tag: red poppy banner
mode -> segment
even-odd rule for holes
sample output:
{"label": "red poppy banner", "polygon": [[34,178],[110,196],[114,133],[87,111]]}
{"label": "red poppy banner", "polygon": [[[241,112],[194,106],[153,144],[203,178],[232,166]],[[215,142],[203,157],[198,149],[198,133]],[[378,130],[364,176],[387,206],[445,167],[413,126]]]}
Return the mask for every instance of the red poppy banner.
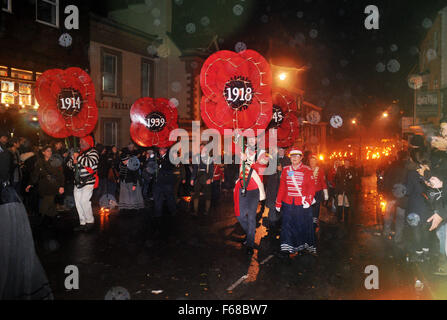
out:
{"label": "red poppy banner", "polygon": [[83,137],[91,133],[94,129],[97,123],[98,113],[95,97],[95,91],[93,83],[89,75],[81,69],[73,67],[65,70],[57,69],[46,70],[36,81],[36,98],[39,104],[38,117],[40,125],[43,131],[49,135],[56,138],[65,138],[70,136]]}
{"label": "red poppy banner", "polygon": [[131,121],[130,134],[132,138],[139,146],[146,147],[156,146],[159,147],[169,147],[176,141],[169,141],[169,136],[171,131],[178,128],[177,117],[178,119],[178,113],[176,107],[170,103],[168,99],[162,98],[155,99],[146,97],[137,100],[132,106],[130,112]]}
{"label": "red poppy banner", "polygon": [[272,117],[272,99],[271,95],[272,75],[268,62],[258,53],[252,50],[246,50],[238,53],[224,50],[216,52],[206,60],[201,70],[200,81],[203,94],[201,102],[201,116],[206,125],[210,128],[216,129],[223,133],[225,129],[266,129]]}
{"label": "red poppy banner", "polygon": [[292,93],[282,88],[275,88],[272,95],[273,101],[273,111],[272,120],[270,123],[269,128],[273,128],[277,129],[277,145],[280,147],[288,147],[292,145],[299,136],[299,123],[297,115],[297,108],[296,99]]}

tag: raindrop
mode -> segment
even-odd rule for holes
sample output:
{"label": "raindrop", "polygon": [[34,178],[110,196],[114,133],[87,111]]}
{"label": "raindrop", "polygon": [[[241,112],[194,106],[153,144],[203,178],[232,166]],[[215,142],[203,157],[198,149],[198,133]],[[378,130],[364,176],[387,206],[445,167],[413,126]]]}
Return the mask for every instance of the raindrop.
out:
{"label": "raindrop", "polygon": [[178,99],[174,98],[171,98],[169,101],[169,105],[173,108],[177,108],[179,106],[179,102]]}
{"label": "raindrop", "polygon": [[262,15],[261,18],[261,22],[266,23],[268,23],[269,19],[270,18],[266,15]]}
{"label": "raindrop", "polygon": [[161,20],[159,19],[155,19],[153,23],[154,25],[158,27],[159,26],[161,25]]}
{"label": "raindrop", "polygon": [[157,53],[157,48],[153,45],[149,45],[147,48],[148,53],[151,55],[156,55]]}
{"label": "raindrop", "polygon": [[177,93],[181,91],[182,90],[182,86],[180,82],[176,81],[174,81],[171,85],[171,89],[172,91]]}
{"label": "raindrop", "polygon": [[210,24],[210,20],[209,17],[205,16],[201,18],[201,24],[204,26],[208,26]]}
{"label": "raindrop", "polygon": [[339,80],[343,80],[344,78],[343,74],[339,73],[336,74],[336,79]]}
{"label": "raindrop", "polygon": [[223,44],[224,42],[224,38],[219,38],[218,41],[219,44]]}
{"label": "raindrop", "polygon": [[419,54],[419,50],[416,46],[412,46],[410,49],[410,54],[414,56]]}
{"label": "raindrop", "polygon": [[244,9],[244,7],[242,5],[238,4],[234,6],[233,9],[233,13],[238,16],[239,16],[243,13]]}
{"label": "raindrop", "polygon": [[175,0],[175,3],[180,6],[183,4],[183,0]]}
{"label": "raindrop", "polygon": [[296,33],[298,34],[295,34],[295,38],[294,38],[299,45],[304,45],[305,43],[305,38],[304,34],[300,33]]}
{"label": "raindrop", "polygon": [[344,16],[345,13],[344,9],[340,9],[339,11],[339,15],[342,16]]}
{"label": "raindrop", "polygon": [[384,51],[383,47],[380,47],[376,48],[376,53],[380,55],[381,55],[385,52]]}
{"label": "raindrop", "polygon": [[398,46],[396,44],[392,44],[390,47],[390,49],[393,53],[394,52],[398,51]]}
{"label": "raindrop", "polygon": [[309,34],[309,36],[313,39],[317,38],[318,36],[318,31],[316,29],[312,29]]}
{"label": "raindrop", "polygon": [[151,0],[145,0],[145,3],[147,7],[151,7],[153,5],[153,1]]}
{"label": "raindrop", "polygon": [[343,120],[339,115],[335,115],[331,117],[330,122],[331,126],[334,128],[340,128],[343,124]]}
{"label": "raindrop", "polygon": [[196,31],[196,25],[193,23],[188,23],[186,26],[186,32],[190,34],[195,33]]}
{"label": "raindrop", "polygon": [[302,11],[298,11],[300,12],[297,12],[297,17],[299,18],[303,18],[304,14]]}
{"label": "raindrop", "polygon": [[321,83],[325,86],[329,86],[330,82],[331,81],[327,78],[323,79]]}
{"label": "raindrop", "polygon": [[395,59],[393,59],[388,62],[387,67],[388,71],[394,73],[398,72],[400,69],[400,63]]}
{"label": "raindrop", "polygon": [[422,23],[422,25],[425,29],[429,29],[431,28],[433,24],[431,19],[427,18],[425,18]]}
{"label": "raindrop", "polygon": [[431,48],[429,49],[428,49],[426,54],[428,62],[430,62],[438,57],[437,56],[436,50],[435,50]]}
{"label": "raindrop", "polygon": [[122,287],[117,286],[119,287],[114,287],[109,290],[106,294],[104,300],[130,300],[130,296],[129,291]]}
{"label": "raindrop", "polygon": [[154,8],[151,12],[152,16],[155,17],[159,17],[161,13],[160,9],[156,8]]}
{"label": "raindrop", "polygon": [[247,48],[246,44],[243,42],[240,42],[236,43],[235,47],[235,51],[238,52],[240,52],[246,50]]}
{"label": "raindrop", "polygon": [[58,241],[52,239],[48,241],[47,245],[47,249],[52,252],[58,250],[60,247],[60,243],[59,245]]}
{"label": "raindrop", "polygon": [[386,69],[386,67],[384,63],[381,62],[377,64],[376,67],[376,71],[380,73],[384,72]]}
{"label": "raindrop", "polygon": [[294,39],[290,39],[288,44],[289,44],[290,47],[295,47],[297,45],[297,41]]}
{"label": "raindrop", "polygon": [[343,67],[346,67],[347,66],[349,62],[346,60],[344,59],[340,61],[340,65]]}

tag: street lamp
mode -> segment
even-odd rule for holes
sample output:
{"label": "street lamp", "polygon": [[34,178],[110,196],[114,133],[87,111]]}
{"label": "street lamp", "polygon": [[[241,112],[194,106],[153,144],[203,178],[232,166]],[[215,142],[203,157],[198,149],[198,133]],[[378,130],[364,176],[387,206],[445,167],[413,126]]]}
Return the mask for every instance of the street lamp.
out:
{"label": "street lamp", "polygon": [[356,122],[356,119],[353,119],[352,121],[352,125],[353,123],[355,126]]}
{"label": "street lamp", "polygon": [[283,81],[287,78],[287,74],[283,72],[284,73],[280,73],[279,75],[279,79],[282,81]]}
{"label": "street lamp", "polygon": [[384,117],[382,118],[387,118],[389,116],[387,112],[384,112],[382,116]]}

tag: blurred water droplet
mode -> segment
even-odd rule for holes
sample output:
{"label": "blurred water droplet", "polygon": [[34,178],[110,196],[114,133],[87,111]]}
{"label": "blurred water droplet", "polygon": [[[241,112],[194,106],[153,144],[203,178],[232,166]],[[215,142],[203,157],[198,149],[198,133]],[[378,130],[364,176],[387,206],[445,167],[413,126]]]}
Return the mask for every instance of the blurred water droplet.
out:
{"label": "blurred water droplet", "polygon": [[387,68],[389,72],[394,73],[398,72],[400,69],[400,63],[395,59],[393,59],[389,61],[387,65]]}
{"label": "blurred water droplet", "polygon": [[130,294],[127,289],[126,289],[122,287],[118,286],[110,289],[106,294],[104,300],[130,300]]}
{"label": "blurred water droplet", "polygon": [[188,23],[186,26],[186,32],[190,34],[195,33],[196,31],[196,25],[193,23]]}
{"label": "blurred water droplet", "polygon": [[238,16],[239,16],[243,13],[244,9],[244,7],[242,5],[238,4],[234,6],[233,9],[233,13]]}

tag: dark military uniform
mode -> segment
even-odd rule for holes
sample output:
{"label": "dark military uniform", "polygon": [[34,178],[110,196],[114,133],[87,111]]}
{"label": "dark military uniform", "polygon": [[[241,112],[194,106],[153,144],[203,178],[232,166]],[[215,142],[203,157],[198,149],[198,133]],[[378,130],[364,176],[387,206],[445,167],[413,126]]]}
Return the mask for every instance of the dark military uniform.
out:
{"label": "dark military uniform", "polygon": [[355,187],[358,179],[355,169],[352,167],[347,168],[342,166],[337,169],[337,172],[335,178],[335,189],[337,209],[337,216],[339,221],[344,220],[345,224],[349,224],[350,210],[353,206],[354,200]]}
{"label": "dark military uniform", "polygon": [[155,215],[154,217],[158,218],[162,216],[163,206],[165,200],[167,202],[168,208],[171,214],[176,215],[176,202],[174,192],[175,183],[176,179],[174,172],[175,166],[170,162],[168,152],[163,156],[159,156],[157,163],[157,168],[155,182],[153,186],[153,192],[155,207]]}
{"label": "dark military uniform", "polygon": [[[193,196],[192,196],[194,207],[194,214],[196,215],[198,212],[199,201],[201,195],[206,200],[205,214],[208,214],[211,206],[212,187],[211,183],[213,179],[214,173],[214,165],[212,159],[208,157],[203,157],[203,160],[200,155],[196,155],[196,163],[200,164],[193,164],[193,169],[191,178],[194,182]],[[209,185],[206,181],[210,180]]]}

